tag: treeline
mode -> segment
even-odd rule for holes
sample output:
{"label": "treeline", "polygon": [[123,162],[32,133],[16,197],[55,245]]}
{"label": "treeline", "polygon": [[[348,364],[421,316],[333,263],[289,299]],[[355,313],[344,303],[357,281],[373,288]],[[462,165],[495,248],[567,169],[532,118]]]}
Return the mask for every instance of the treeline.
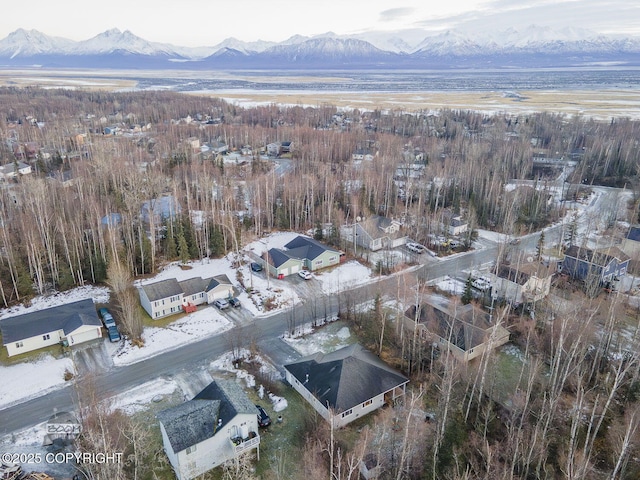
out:
{"label": "treeline", "polygon": [[[276,229],[303,231],[325,224],[337,226],[374,213],[402,219],[411,236],[422,242],[430,233],[439,233],[443,213],[462,213],[473,226],[512,232],[538,228],[561,213],[549,200],[551,182],[533,169],[534,154],[575,160],[578,164],[571,182],[621,184],[636,188],[638,122],[627,120],[605,122],[545,113],[518,117],[449,110],[416,113],[369,111],[339,112],[334,106],[302,107],[261,106],[244,109],[217,99],[164,92],[135,92],[123,93],[5,88],[0,89],[0,124],[2,165],[29,162],[36,172],[7,182],[0,192],[0,219],[1,225],[0,288],[5,306],[51,288],[63,289],[86,282],[104,282],[109,262],[118,257],[134,275],[152,274],[162,262],[223,255],[242,246],[246,239]],[[194,144],[218,142],[237,152],[244,146],[251,151],[249,163],[225,163],[219,155],[196,148]],[[259,153],[269,142],[292,141],[293,151],[280,160],[278,168]],[[538,188],[522,187],[506,192],[504,184],[513,178],[539,180]],[[29,142],[39,147],[33,157],[19,156],[15,147]],[[351,157],[355,151],[366,151],[373,158],[355,165]],[[104,126],[119,126],[123,135],[104,135]],[[415,176],[403,175],[400,168],[421,172]],[[142,214],[157,207],[160,214]]]}

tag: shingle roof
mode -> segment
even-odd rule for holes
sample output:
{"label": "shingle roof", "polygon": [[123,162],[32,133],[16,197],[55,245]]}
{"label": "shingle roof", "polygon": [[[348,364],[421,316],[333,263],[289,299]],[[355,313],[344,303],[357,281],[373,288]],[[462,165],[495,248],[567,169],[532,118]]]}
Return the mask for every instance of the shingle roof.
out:
{"label": "shingle roof", "polygon": [[94,326],[102,326],[97,314],[93,300],[89,298],[50,308],[7,318],[0,320],[0,328],[4,345],[36,336],[62,330],[67,335],[83,325]]}
{"label": "shingle roof", "polygon": [[605,266],[615,259],[622,262],[629,260],[629,256],[616,247],[608,247],[596,250],[592,250],[588,248],[575,245],[573,245],[565,252],[565,256],[572,257],[581,260],[596,264],[596,265]]}
{"label": "shingle roof", "polygon": [[208,283],[205,289],[207,292],[215,288],[220,285],[231,285],[231,282],[225,273],[220,275],[216,276],[208,280]]}
{"label": "shingle roof", "polygon": [[200,277],[196,277],[178,282],[182,292],[186,296],[193,295],[205,291],[206,286],[208,285],[211,279],[210,278],[204,279]]}
{"label": "shingle roof", "polygon": [[327,246],[311,238],[302,236],[298,236],[285,245],[285,247],[288,251],[289,255],[292,256],[303,259],[313,260],[322,254],[326,251],[335,251],[337,254],[337,250]]}
{"label": "shingle roof", "polygon": [[182,294],[183,291],[178,281],[174,278],[172,278],[149,284],[143,285],[140,287],[145,293],[151,302]]}
{"label": "shingle roof", "polygon": [[412,305],[405,312],[405,317],[415,320],[417,310],[417,321],[425,326],[428,331],[447,340],[461,349],[467,351],[485,342],[487,337],[487,331],[490,327],[487,314],[476,309],[471,305],[457,306],[455,316],[442,307],[428,303],[424,303],[418,306]]}
{"label": "shingle roof", "polygon": [[158,419],[162,422],[168,437],[169,441],[174,452],[180,452],[209,438],[213,437],[218,427],[218,421],[221,404],[220,400],[192,400],[162,411],[157,414]]}
{"label": "shingle roof", "polygon": [[268,250],[268,262],[277,269],[279,267],[291,259],[286,252],[276,248],[272,248]]}
{"label": "shingle roof", "polygon": [[296,362],[284,366],[300,383],[316,397],[321,404],[328,405],[337,412],[343,412],[372,398],[408,382],[407,378],[384,363],[380,359],[358,344],[354,344],[328,354],[317,353],[303,358]]}
{"label": "shingle roof", "polygon": [[191,400],[177,406],[158,412],[158,418],[164,426],[174,452],[180,451],[214,436],[217,430],[222,428],[238,414],[258,414],[255,406],[235,380],[219,379],[212,382]]}

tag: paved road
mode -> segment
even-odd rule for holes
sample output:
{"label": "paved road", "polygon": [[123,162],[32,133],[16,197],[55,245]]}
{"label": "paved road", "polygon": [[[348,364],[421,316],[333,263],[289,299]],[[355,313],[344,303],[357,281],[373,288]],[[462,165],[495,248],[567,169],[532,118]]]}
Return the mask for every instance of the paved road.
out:
{"label": "paved road", "polygon": [[[374,297],[378,293],[389,295],[395,291],[398,281],[395,277],[384,277],[380,281],[358,287],[338,295],[322,296],[286,311],[279,312],[271,316],[260,318],[218,335],[195,342],[130,365],[114,367],[104,372],[98,372],[92,379],[99,398],[103,398],[120,393],[156,378],[169,378],[182,372],[194,371],[228,351],[239,342],[245,347],[255,338],[262,352],[273,360],[275,365],[280,366],[287,362],[296,358],[297,352],[279,338],[294,322],[299,325],[308,322],[313,318],[322,318],[336,315],[339,311],[340,306],[352,302],[358,303]],[[74,409],[77,404],[77,396],[74,386],[68,386],[4,409],[0,410],[0,436],[44,422],[56,411],[69,411]],[[80,378],[79,383],[88,384],[88,377]]]}

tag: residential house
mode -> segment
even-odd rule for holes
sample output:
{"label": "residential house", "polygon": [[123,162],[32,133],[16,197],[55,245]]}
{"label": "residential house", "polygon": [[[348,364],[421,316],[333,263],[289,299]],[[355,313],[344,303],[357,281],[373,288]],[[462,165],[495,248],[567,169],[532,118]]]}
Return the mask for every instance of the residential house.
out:
{"label": "residential house", "polygon": [[374,157],[374,156],[371,152],[371,151],[363,149],[358,149],[353,152],[351,157],[353,161],[360,162],[364,160],[365,161],[373,161]]}
{"label": "residential house", "polygon": [[640,259],[640,226],[636,225],[630,227],[628,232],[620,247],[622,251],[633,259],[637,258]]}
{"label": "residential house", "polygon": [[11,317],[0,320],[0,331],[2,335],[3,344],[6,348],[9,356],[12,356],[61,343],[68,346],[73,346],[102,337],[102,324],[98,316],[92,299],[84,299],[78,301]]}
{"label": "residential house", "polygon": [[587,280],[590,278],[597,278],[600,284],[605,284],[625,275],[628,269],[630,257],[617,247],[609,247],[597,250],[572,245],[567,249],[562,265],[562,272],[581,280]]}
{"label": "residential house", "polygon": [[441,350],[450,352],[458,360],[466,362],[480,356],[485,352],[507,343],[509,339],[509,332],[502,326],[492,324],[490,316],[472,305],[452,305],[448,308],[439,303],[424,302],[418,305],[413,305],[406,310],[404,316],[405,325],[412,332],[416,332],[423,339],[438,345]]}
{"label": "residential house", "polygon": [[280,142],[271,142],[273,143],[269,143],[266,147],[268,157],[269,156],[275,157],[279,156],[282,152],[282,146]]}
{"label": "residential house", "polygon": [[407,242],[407,237],[401,231],[402,224],[397,220],[377,215],[373,215],[344,228],[343,233],[345,237],[353,242],[360,247],[375,251],[385,248],[394,248],[403,245]]}
{"label": "residential house", "polygon": [[19,176],[30,174],[32,173],[32,167],[28,164],[21,161],[14,162],[1,166],[0,167],[0,180],[4,180],[13,179]]}
{"label": "residential house", "polygon": [[191,480],[224,463],[254,449],[259,449],[260,439],[258,428],[258,411],[237,382],[233,380],[220,379],[214,381],[191,400],[159,412],[158,416],[165,452],[178,480]]}
{"label": "residential house", "polygon": [[500,265],[496,273],[492,273],[488,275],[493,290],[492,294],[509,302],[514,305],[537,302],[545,298],[550,292],[551,282],[554,270],[553,266],[546,266],[537,262],[530,262],[518,265]]}
{"label": "residential house", "polygon": [[353,344],[328,354],[316,353],[284,366],[286,381],[324,418],[339,428],[381,407],[387,403],[392,403],[399,397],[403,396],[409,379],[389,366],[359,344]]}
{"label": "residential house", "polygon": [[451,236],[458,236],[463,234],[468,231],[468,222],[463,219],[461,215],[457,215],[449,212],[444,212],[440,223],[440,227],[442,231],[447,233]]}
{"label": "residential house", "polygon": [[267,265],[270,274],[279,278],[282,278],[296,273],[302,269],[313,271],[339,264],[343,257],[341,252],[323,244],[312,238],[299,235],[284,246],[284,249],[272,248],[267,253]]}
{"label": "residential house", "polygon": [[186,305],[212,304],[216,299],[232,297],[234,293],[233,286],[226,274],[208,278],[196,277],[181,281],[172,278],[149,284],[142,285],[138,288],[141,305],[153,320],[182,312]]}

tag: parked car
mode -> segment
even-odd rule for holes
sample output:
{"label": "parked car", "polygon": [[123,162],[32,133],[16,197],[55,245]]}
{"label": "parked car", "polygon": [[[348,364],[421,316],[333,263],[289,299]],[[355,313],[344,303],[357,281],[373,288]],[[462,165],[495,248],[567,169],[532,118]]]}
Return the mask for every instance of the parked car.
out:
{"label": "parked car", "polygon": [[220,310],[224,310],[228,308],[229,308],[230,304],[226,299],[217,299],[212,303]]}
{"label": "parked car", "polygon": [[258,425],[261,427],[266,427],[270,425],[271,424],[271,420],[269,416],[266,412],[260,405],[256,405],[256,407],[258,411]]}
{"label": "parked car", "polygon": [[107,312],[103,315],[102,320],[104,325],[107,329],[113,326],[114,328],[116,325],[115,320],[111,314]]}
{"label": "parked car", "polygon": [[255,272],[259,272],[263,270],[263,269],[262,265],[256,262],[252,262],[250,265],[251,270]]}
{"label": "parked car", "polygon": [[108,327],[107,331],[108,331],[109,340],[112,342],[117,342],[121,340],[121,336],[119,331],[115,325],[113,326]]}
{"label": "parked car", "polygon": [[300,270],[298,273],[298,275],[302,278],[306,280],[309,280],[313,278],[312,273],[307,270]]}
{"label": "parked car", "polygon": [[109,313],[108,309],[105,307],[103,307],[98,310],[98,313],[101,319],[104,318],[104,315]]}
{"label": "parked car", "polygon": [[414,242],[407,242],[406,245],[407,249],[415,253],[422,254],[426,249],[427,248],[418,243]]}
{"label": "parked car", "polygon": [[228,300],[228,301],[231,306],[235,308],[237,308],[241,306],[240,300],[236,297],[233,297]]}

